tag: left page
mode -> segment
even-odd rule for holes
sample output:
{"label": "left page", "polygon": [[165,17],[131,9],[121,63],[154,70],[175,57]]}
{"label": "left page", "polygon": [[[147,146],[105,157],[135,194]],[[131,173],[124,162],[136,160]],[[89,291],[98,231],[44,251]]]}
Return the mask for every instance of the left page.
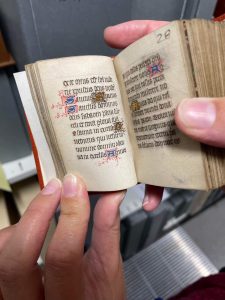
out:
{"label": "left page", "polygon": [[[43,130],[53,157],[54,165],[60,163],[63,167],[64,173],[72,173],[77,174],[84,178],[89,191],[107,191],[118,190],[126,188],[136,184],[137,180],[134,166],[133,157],[126,125],[126,121],[121,101],[121,96],[113,64],[111,58],[100,56],[84,56],[80,57],[73,57],[40,61],[35,64],[35,77],[38,78],[38,90],[36,99],[39,109],[39,116],[42,109],[47,113],[42,118],[42,122],[52,123],[44,126]],[[53,148],[51,143],[53,139],[57,141],[57,147]],[[46,130],[50,124],[53,131]],[[57,162],[55,157],[60,157],[63,159]],[[57,150],[60,155],[54,155]],[[60,177],[65,174],[60,174],[56,174]]]}

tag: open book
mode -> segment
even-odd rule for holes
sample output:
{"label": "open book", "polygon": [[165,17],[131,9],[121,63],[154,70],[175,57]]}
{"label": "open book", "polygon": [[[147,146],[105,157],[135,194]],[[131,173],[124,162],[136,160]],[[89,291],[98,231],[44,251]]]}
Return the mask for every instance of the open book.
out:
{"label": "open book", "polygon": [[144,37],[123,50],[114,60],[103,56],[83,56],[62,58],[40,61],[26,66],[26,73],[16,73],[15,77],[37,148],[44,182],[55,176],[61,178],[68,172],[78,174],[84,178],[89,191],[107,191],[125,189],[139,182],[168,187],[199,189],[210,189],[225,185],[225,150],[200,144],[183,135],[177,128],[174,121],[174,112],[177,105],[183,98],[201,96],[225,96],[225,24],[201,20],[175,21]]}

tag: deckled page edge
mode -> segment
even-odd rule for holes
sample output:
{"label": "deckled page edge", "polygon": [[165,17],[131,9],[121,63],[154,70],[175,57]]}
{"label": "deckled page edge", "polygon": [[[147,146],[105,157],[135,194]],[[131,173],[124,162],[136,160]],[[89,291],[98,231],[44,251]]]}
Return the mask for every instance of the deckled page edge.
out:
{"label": "deckled page edge", "polygon": [[45,137],[38,116],[37,112],[35,108],[30,89],[25,70],[14,74],[14,76],[20,96],[25,112],[28,122],[32,132],[33,136],[38,152],[41,168],[44,184],[46,184],[51,178],[56,177],[56,172],[52,157]]}

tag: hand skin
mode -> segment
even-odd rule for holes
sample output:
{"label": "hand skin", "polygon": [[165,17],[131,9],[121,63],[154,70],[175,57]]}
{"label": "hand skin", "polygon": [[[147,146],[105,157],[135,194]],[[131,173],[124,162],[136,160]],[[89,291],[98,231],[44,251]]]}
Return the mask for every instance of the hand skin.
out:
{"label": "hand skin", "polygon": [[[62,188],[60,180],[53,179],[34,199],[18,224],[7,228],[0,231],[0,300],[63,300],[125,300],[125,288],[122,267],[122,262],[119,250],[120,228],[119,206],[125,195],[124,191],[108,193],[100,198],[95,209],[92,241],[90,249],[84,254],[84,243],[89,219],[90,209],[89,197],[83,181],[79,178],[68,174],[64,180]],[[47,251],[43,274],[36,263],[38,258],[51,220],[60,201],[61,213],[57,227]]]}
{"label": "hand skin", "polygon": [[[225,98],[195,98],[193,99],[185,99],[180,103],[176,109],[175,118],[176,124],[181,131],[195,140],[210,145],[225,148],[225,120],[224,116],[225,108]],[[105,41],[111,46],[115,48],[122,49],[126,47],[138,39],[164,25],[169,23],[164,21],[140,20],[135,21],[130,21],[106,28],[104,34]],[[147,211],[154,210],[159,204],[162,198],[163,188],[149,185],[146,185],[144,201],[143,202],[143,208]]]}

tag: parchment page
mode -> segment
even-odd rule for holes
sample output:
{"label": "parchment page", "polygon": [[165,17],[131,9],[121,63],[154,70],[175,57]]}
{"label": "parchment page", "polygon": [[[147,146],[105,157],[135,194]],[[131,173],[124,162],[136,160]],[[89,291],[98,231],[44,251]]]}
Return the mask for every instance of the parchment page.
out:
{"label": "parchment page", "polygon": [[131,138],[135,155],[135,164],[138,180],[141,182],[162,186],[182,188],[186,188],[207,189],[200,144],[183,135],[176,127],[174,119],[175,108],[182,99],[194,96],[193,84],[191,79],[190,72],[188,75],[189,62],[185,60],[180,37],[178,25],[175,21],[170,24],[141,39],[124,50],[115,58],[115,64],[118,76],[120,80],[125,110],[130,116],[129,122],[132,129]]}
{"label": "parchment page", "polygon": [[137,183],[130,142],[127,131],[125,116],[123,110],[120,92],[113,64],[110,58],[102,56],[83,56],[51,60],[38,62],[37,67],[42,87],[47,103],[48,109],[56,138],[63,160],[65,166],[66,172],[77,173],[84,178],[89,191],[101,191],[118,190],[126,188]]}

